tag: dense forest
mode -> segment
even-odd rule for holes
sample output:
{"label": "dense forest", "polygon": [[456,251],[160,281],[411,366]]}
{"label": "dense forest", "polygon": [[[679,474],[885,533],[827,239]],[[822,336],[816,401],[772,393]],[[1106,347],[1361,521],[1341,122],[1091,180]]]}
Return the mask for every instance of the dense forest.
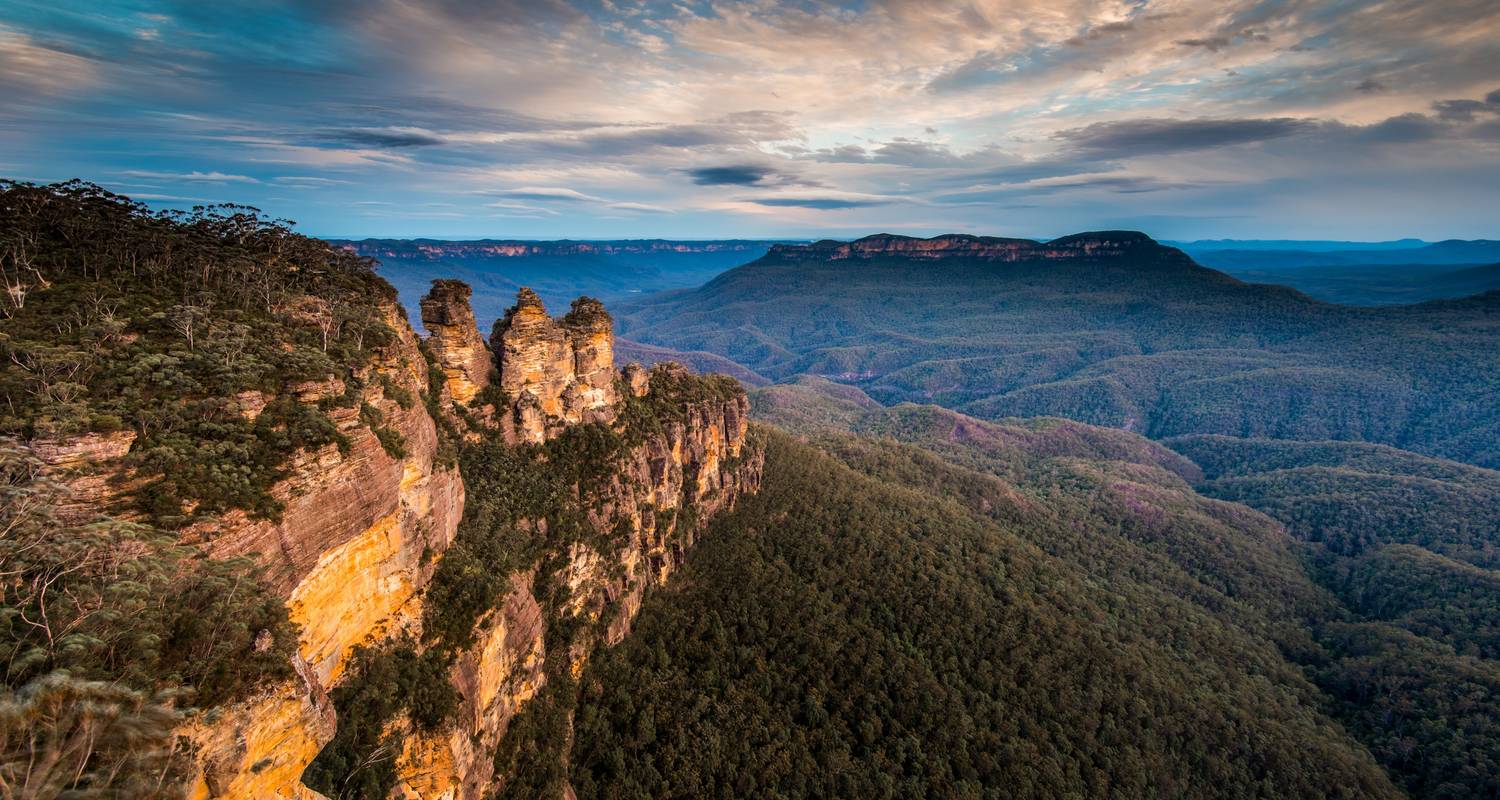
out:
{"label": "dense forest", "polygon": [[[1399,795],[1364,749],[1322,712],[1318,693],[1282,655],[1297,636],[1275,624],[1289,606],[1310,614],[1327,600],[1303,581],[1266,521],[1237,527],[1211,517],[1240,513],[1193,497],[1180,478],[1156,466],[1078,455],[1039,459],[1035,478],[1009,480],[953,465],[909,445],[837,436],[816,447],[772,431],[763,492],[709,530],[678,589],[653,597],[628,642],[592,662],[580,681],[572,780],[579,797],[702,796],[834,797],[1283,796],[1371,797]],[[1076,484],[1101,486],[1099,473],[1135,473],[1137,505],[1112,517],[1098,514]],[[1055,535],[1090,544],[1099,558],[1079,563],[1040,546]],[[1230,563],[1267,590],[1247,599],[1214,566]],[[1210,530],[1236,552],[1192,552]],[[1054,507],[1042,499],[1068,485],[1073,504]],[[1149,553],[1156,565],[1131,564],[1124,558]],[[1141,542],[1133,528],[1155,531],[1155,541]]]}
{"label": "dense forest", "polygon": [[1284,523],[1304,544],[1304,556],[1313,579],[1339,597],[1357,623],[1323,625],[1320,632],[1332,658],[1316,666],[1313,675],[1335,701],[1346,724],[1420,796],[1491,796],[1498,790],[1493,782],[1500,759],[1500,630],[1500,473],[1378,445],[1341,442],[1286,442],[1194,436],[1168,440],[1168,445],[1199,463],[1206,474],[1199,491],[1259,508]]}
{"label": "dense forest", "polygon": [[820,258],[815,252],[782,249],[723,275],[697,290],[669,292],[620,306],[621,336],[652,345],[724,356],[775,382],[810,373],[856,385],[879,402],[931,402],[985,418],[1056,415],[1161,437],[1189,434],[1373,441],[1487,466],[1500,465],[1500,407],[1486,400],[1500,391],[1500,293],[1403,307],[1355,308],[1325,304],[1283,287],[1247,284],[1195,264],[1179,252],[1136,234],[1136,244],[1117,254],[997,262],[954,255],[928,259],[886,254],[847,260]]}
{"label": "dense forest", "polygon": [[[753,393],[757,415],[810,435],[825,451],[840,454],[875,478],[941,488],[946,495],[1013,529],[1046,553],[1110,585],[1191,600],[1212,610],[1213,619],[1271,635],[1280,653],[1320,690],[1322,707],[1372,752],[1404,790],[1417,797],[1484,797],[1498,790],[1500,673],[1494,659],[1494,623],[1500,605],[1491,558],[1497,541],[1496,472],[1377,445],[1259,441],[1203,436],[1167,440],[1176,452],[1138,436],[1058,419],[984,421],[932,406],[882,407],[852,387],[807,377]],[[1215,503],[1199,493],[1250,503],[1287,524],[1292,539],[1241,506]]]}
{"label": "dense forest", "polygon": [[[91,432],[132,431],[131,466],[145,484],[129,494],[130,509],[165,527],[178,527],[234,508],[273,518],[280,509],[269,491],[297,450],[342,442],[326,412],[335,406],[359,406],[356,370],[395,335],[384,316],[395,296],[389,284],[375,274],[372,262],[292,231],[286,222],[270,219],[248,207],[222,206],[161,213],[90,184],[76,182],[45,187],[0,182],[0,271],[8,289],[0,301],[0,435],[44,439]],[[342,381],[345,392],[319,407],[283,395],[252,419],[239,408],[242,394],[331,378]]]}

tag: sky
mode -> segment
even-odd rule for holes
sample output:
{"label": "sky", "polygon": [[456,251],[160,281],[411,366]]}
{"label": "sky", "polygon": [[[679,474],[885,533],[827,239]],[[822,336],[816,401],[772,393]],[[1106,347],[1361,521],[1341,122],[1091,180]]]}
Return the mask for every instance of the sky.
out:
{"label": "sky", "polygon": [[879,231],[924,235],[957,232],[1044,238],[1085,230],[1135,228],[1160,238],[1384,239],[1500,238],[1500,8],[1495,0],[1225,0],[1052,0],[785,2],[486,0],[91,0],[84,2],[0,0],[0,176],[39,182],[81,177],[161,208],[236,201],[294,221],[306,232],[330,237],[603,238],[851,237]]}

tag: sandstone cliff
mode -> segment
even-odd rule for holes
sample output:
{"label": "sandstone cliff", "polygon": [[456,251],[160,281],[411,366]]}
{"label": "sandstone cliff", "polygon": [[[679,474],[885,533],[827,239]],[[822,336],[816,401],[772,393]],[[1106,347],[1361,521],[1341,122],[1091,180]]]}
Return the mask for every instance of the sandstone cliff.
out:
{"label": "sandstone cliff", "polygon": [[471,289],[459,281],[435,281],[429,294],[423,297],[420,304],[423,327],[431,334],[429,342],[444,371],[446,388],[454,401],[468,404],[480,390],[489,385],[495,365],[493,357],[480,335],[469,301]]}
{"label": "sandstone cliff", "polygon": [[[563,489],[561,498],[528,506],[497,526],[498,505],[480,494],[505,489],[476,474],[474,502],[460,534],[466,554],[500,529],[518,530],[535,554],[511,564],[512,572],[474,619],[459,626],[472,632],[447,660],[446,676],[459,697],[456,714],[438,726],[416,724],[411,712],[388,722],[384,746],[397,753],[392,794],[408,798],[479,798],[508,778],[496,772],[496,754],[516,715],[552,681],[578,675],[591,647],[613,645],[627,634],[646,590],[669,579],[707,520],[759,485],[760,457],[748,444],[748,401],[738,386],[696,378],[673,364],[648,371],[633,364],[618,372],[613,365],[611,320],[600,303],[581,297],[563,319],[551,319],[534,294],[522,289],[516,307],[497,323],[490,343],[498,362],[498,392],[480,396],[462,416],[478,436],[478,447],[501,445],[533,465],[531,480],[550,480]],[[456,577],[441,576],[427,618],[452,618],[442,606]],[[434,350],[446,349],[445,336],[470,336],[470,331],[434,330]],[[427,648],[445,647],[443,634],[429,629]]]}
{"label": "sandstone cliff", "polygon": [[616,400],[612,321],[600,302],[585,297],[575,301],[568,315],[557,321],[548,315],[538,295],[525,287],[519,293],[516,305],[496,324],[490,342],[499,360],[500,386],[514,406],[515,432],[523,442],[539,443],[569,425],[584,422],[609,422],[616,412]]}
{"label": "sandstone cliff", "polygon": [[[591,647],[612,645],[626,635],[646,590],[671,576],[707,520],[759,485],[760,460],[748,443],[748,401],[733,382],[699,379],[673,366],[614,368],[612,322],[600,303],[582,297],[562,319],[549,318],[536,296],[523,289],[515,309],[495,326],[492,352],[479,335],[463,284],[439,281],[421,306],[430,339],[420,342],[396,306],[384,310],[395,340],[348,379],[288,384],[275,393],[250,392],[234,400],[248,420],[279,398],[322,407],[345,443],[298,452],[271,493],[283,509],[274,519],[233,511],[183,527],[180,538],[216,557],[254,556],[299,631],[293,676],[233,705],[199,711],[179,730],[194,757],[188,792],[194,798],[317,798],[303,780],[320,753],[351,738],[337,699],[350,696],[371,662],[400,647],[440,666],[457,706],[435,723],[402,711],[372,734],[388,749],[389,797],[477,799],[505,780],[494,755],[514,718],[550,682],[579,671]],[[488,536],[495,508],[490,498],[472,496],[455,460],[484,467],[486,451],[532,466],[553,481],[548,497],[505,519],[516,553],[479,566],[495,591],[456,612],[449,591],[456,568],[441,575],[449,549]],[[33,442],[37,452],[72,488],[80,509],[115,505],[133,489],[126,458],[135,437],[123,432]],[[462,620],[461,638],[423,630],[434,617]],[[507,481],[533,478],[526,470],[480,484],[491,495],[511,492]]]}

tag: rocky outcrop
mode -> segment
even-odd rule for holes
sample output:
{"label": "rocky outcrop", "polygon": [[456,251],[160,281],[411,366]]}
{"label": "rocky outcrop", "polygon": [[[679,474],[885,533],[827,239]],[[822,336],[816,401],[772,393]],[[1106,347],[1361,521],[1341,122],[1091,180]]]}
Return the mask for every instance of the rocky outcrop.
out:
{"label": "rocky outcrop", "polygon": [[[326,692],[338,682],[352,648],[401,626],[421,610],[416,599],[454,535],[464,504],[464,486],[456,468],[438,461],[438,434],[432,417],[413,399],[428,391],[426,366],[414,334],[397,306],[385,307],[385,323],[398,334],[396,341],[354,374],[361,388],[355,402],[332,403],[326,414],[348,445],[299,451],[270,493],[283,507],[278,519],[254,518],[238,510],[194,524],[179,532],[180,540],[218,558],[249,556],[259,563],[266,581],[285,601],[299,632],[293,678],[267,687],[233,706],[203,710],[190,718],[178,732],[190,742],[195,758],[187,794],[193,798],[316,798],[299,782],[303,771],[334,733],[336,721]],[[135,435],[122,432],[31,443],[54,473],[73,490],[70,502],[94,511],[114,505],[134,485],[124,462]],[[344,396],[345,381],[331,379],[288,384],[278,393],[309,405]],[[361,407],[374,411],[401,443],[400,456],[391,454],[361,415]],[[246,392],[234,399],[243,414],[252,418],[272,399],[263,392]]]}
{"label": "rocky outcrop", "polygon": [[[392,727],[400,743],[395,796],[406,798],[481,798],[507,777],[495,774],[495,752],[515,715],[546,685],[549,666],[577,677],[594,642],[612,645],[627,635],[647,590],[670,579],[704,526],[743,494],[759,488],[762,459],[748,444],[748,400],[740,389],[698,395],[681,389],[697,380],[678,365],[664,364],[648,370],[632,363],[619,372],[613,367],[611,320],[599,303],[582,298],[561,321],[550,318],[532,293],[523,290],[513,311],[497,324],[492,344],[500,360],[499,385],[515,404],[511,414],[496,415],[520,420],[515,431],[505,427],[493,434],[518,443],[540,443],[577,423],[616,421],[626,403],[637,402],[657,415],[652,426],[616,456],[606,482],[579,495],[573,502],[591,535],[563,543],[542,559],[559,562],[543,591],[530,570],[512,574],[506,598],[477,622],[473,643],[453,658],[448,676],[462,703],[453,723],[437,731],[421,731],[404,718]],[[580,624],[566,627],[590,632],[568,641],[549,641],[545,633],[548,619],[573,618]],[[547,519],[520,520],[519,525],[547,538]],[[545,414],[542,427],[528,427],[526,411]]]}
{"label": "rocky outcrop", "polygon": [[[454,535],[464,506],[464,486],[456,468],[437,461],[438,439],[435,423],[423,406],[408,399],[429,391],[424,361],[411,328],[393,306],[385,320],[398,334],[398,341],[360,371],[363,405],[374,407],[403,443],[401,458],[387,453],[372,429],[360,421],[358,408],[333,408],[328,414],[350,442],[346,453],[334,445],[298,454],[288,476],[271,492],[286,505],[279,521],[252,520],[237,511],[187,529],[182,538],[219,557],[253,555],[263,564],[265,577],[286,600],[291,618],[300,630],[295,666],[298,677],[230,708],[210,710],[191,721],[183,732],[196,746],[198,768],[190,794],[196,798],[316,798],[299,782],[303,771],[333,734],[336,723],[326,692],[338,683],[353,647],[403,628],[420,613],[419,594]],[[316,385],[290,387],[305,403],[341,393],[344,387]],[[387,397],[386,385],[394,386],[404,397]]]}
{"label": "rocky outcrop", "polygon": [[462,282],[450,280],[433,281],[431,291],[420,300],[422,323],[429,335],[428,341],[445,373],[447,389],[454,401],[468,404],[478,392],[489,384],[494,367],[494,358],[480,335],[469,301],[471,289]]}
{"label": "rocky outcrop", "polygon": [[585,422],[609,422],[616,412],[615,375],[613,360],[613,322],[600,302],[580,297],[567,315],[558,321],[549,316],[540,298],[529,289],[522,288],[515,305],[495,326],[489,343],[498,357],[500,386],[512,403],[516,434],[521,441],[535,443],[543,441],[569,425]]}
{"label": "rocky outcrop", "polygon": [[396,797],[425,800],[429,798],[482,798],[494,774],[494,752],[513,718],[545,686],[545,615],[534,597],[530,577],[521,573],[512,577],[510,590],[501,606],[478,622],[474,644],[456,658],[448,676],[462,699],[454,724],[438,734],[408,735],[397,762],[398,783],[395,792]]}
{"label": "rocky outcrop", "polygon": [[[466,487],[442,444],[457,423],[469,426],[471,435],[513,446],[544,443],[577,424],[605,423],[621,443],[605,480],[577,497],[573,517],[586,533],[556,548],[563,567],[547,575],[545,593],[537,587],[537,565],[509,575],[504,596],[474,624],[472,640],[446,663],[460,708],[439,730],[418,729],[402,717],[389,726],[398,735],[396,798],[483,798],[497,782],[494,753],[515,715],[547,685],[548,666],[578,672],[589,649],[584,640],[549,644],[548,621],[571,617],[586,623],[593,641],[613,644],[626,635],[647,589],[668,579],[711,517],[760,485],[760,459],[748,446],[748,401],[732,380],[694,394],[695,378],[676,365],[614,367],[612,320],[600,304],[582,297],[562,319],[551,319],[533,293],[523,291],[514,310],[494,328],[498,371],[477,331],[462,283],[438,282],[422,306],[439,370],[431,370],[414,332],[394,304],[384,310],[397,339],[349,377],[291,383],[274,392],[247,392],[233,399],[240,413],[253,416],[279,397],[321,406],[345,442],[298,452],[271,493],[283,508],[276,519],[253,518],[239,510],[195,523],[180,532],[181,540],[215,557],[254,557],[299,631],[293,675],[232,705],[195,712],[179,730],[194,756],[186,794],[192,798],[320,798],[302,783],[303,773],[337,732],[339,720],[329,692],[350,679],[346,670],[355,647],[402,641],[427,646],[422,636],[424,594],[456,535],[466,502]],[[82,511],[116,502],[132,483],[118,474],[134,439],[128,432],[31,443],[53,474],[73,486]],[[490,379],[499,381],[503,408],[434,416],[419,397],[439,398],[451,408],[473,406]],[[653,423],[627,437],[621,419],[630,403],[634,420],[649,415]],[[546,537],[546,518],[518,522]],[[383,443],[372,419],[401,446]]]}
{"label": "rocky outcrop", "polygon": [[81,521],[114,504],[118,491],[114,485],[115,465],[128,453],[136,438],[135,431],[123,430],[106,433],[90,433],[77,436],[31,440],[28,444],[53,477],[67,487],[57,511],[62,518]]}

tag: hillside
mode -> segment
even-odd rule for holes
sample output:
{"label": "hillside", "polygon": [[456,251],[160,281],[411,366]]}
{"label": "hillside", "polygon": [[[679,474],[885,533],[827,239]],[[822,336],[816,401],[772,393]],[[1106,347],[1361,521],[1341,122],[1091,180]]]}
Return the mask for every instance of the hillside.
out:
{"label": "hillside", "polygon": [[1268,268],[1264,267],[1226,268],[1229,273],[1244,281],[1289,286],[1325,302],[1366,306],[1411,304],[1440,299],[1454,299],[1500,289],[1500,268],[1495,265],[1459,266],[1448,264],[1334,264]]}
{"label": "hillside", "polygon": [[1399,796],[1364,750],[1321,712],[1317,692],[1282,652],[1306,646],[1282,620],[1320,608],[1326,599],[1302,578],[1277,529],[1261,516],[1195,498],[1176,474],[1076,447],[1070,455],[1046,456],[1016,445],[1008,452],[1028,463],[1027,473],[1004,477],[959,467],[909,445],[834,436],[813,446],[771,431],[762,493],[711,526],[678,588],[649,601],[629,642],[592,663],[582,677],[572,782],[580,797],[753,795],[1043,797],[1078,796]]}
{"label": "hillside", "polygon": [[[236,206],[163,214],[78,182],[55,186],[0,183],[0,266],[12,289],[1,298],[0,555],[5,682],[0,700],[0,784],[27,798],[531,798],[677,796],[899,796],[1468,797],[1496,793],[1500,754],[1494,471],[1377,445],[1181,436],[1163,440],[1062,418],[983,420],[934,405],[882,404],[856,385],[807,374],[748,393],[732,376],[696,376],[679,364],[619,365],[614,317],[598,299],[579,297],[558,317],[526,287],[491,325],[475,312],[463,281],[435,280],[418,302],[422,338],[371,261]],[[1195,295],[1181,288],[1146,303],[1124,300],[1119,286],[1213,287],[1229,296],[1258,292],[1135,234],[1115,232],[1043,242],[974,237],[793,245],[705,287],[735,286],[743,269],[831,263],[855,275],[898,268],[940,298],[954,269],[1070,276],[1082,320],[1109,297],[1143,335],[1166,340]],[[1255,317],[1300,321],[1322,305],[1284,290],[1223,324],[1248,338]],[[782,323],[794,341],[860,331],[847,305]],[[888,324],[936,325],[891,305],[878,314]],[[667,351],[626,342],[619,350],[655,359]],[[1298,398],[1311,426],[1331,416]],[[699,365],[736,365],[704,350]]]}
{"label": "hillside", "polygon": [[1250,248],[1195,242],[1179,245],[1201,263],[1231,272],[1243,269],[1293,269],[1302,267],[1376,265],[1450,265],[1488,263],[1500,260],[1500,240],[1455,240],[1412,245],[1408,242],[1394,242],[1342,248],[1337,242],[1309,249],[1299,248],[1295,242]]}
{"label": "hillside", "polygon": [[[842,430],[891,440],[923,452],[903,457],[912,466],[891,470],[895,458],[883,457],[884,477],[944,487],[948,495],[1005,523],[1045,552],[1110,586],[1195,600],[1211,609],[1215,619],[1253,628],[1260,614],[1283,623],[1272,629],[1283,654],[1321,691],[1328,709],[1414,797],[1471,797],[1493,792],[1499,755],[1500,663],[1495,660],[1496,576],[1491,565],[1500,533],[1497,473],[1376,445],[1262,441],[1200,436],[1168,440],[1176,452],[1132,434],[1055,419],[983,421],[931,406],[879,407],[852,388],[821,379],[807,378],[752,393],[756,415],[812,434],[837,453],[857,448],[837,438]],[[1265,522],[1236,505],[1219,506],[1199,494],[1247,503],[1285,523],[1297,541],[1265,532]],[[956,469],[983,475],[961,482],[945,477]]]}
{"label": "hillside", "polygon": [[1055,415],[1162,437],[1193,433],[1302,439],[1366,440],[1485,465],[1500,464],[1500,407],[1482,400],[1500,390],[1500,294],[1379,310],[1333,306],[1282,287],[1245,284],[1139,234],[1104,232],[1041,242],[950,236],[925,241],[880,235],[856,242],[777,247],[757,262],[731,270],[703,287],[621,305],[621,334],[648,345],[724,355],[772,381],[813,373],[857,386],[882,403],[909,401],[934,403],[983,417]]}

